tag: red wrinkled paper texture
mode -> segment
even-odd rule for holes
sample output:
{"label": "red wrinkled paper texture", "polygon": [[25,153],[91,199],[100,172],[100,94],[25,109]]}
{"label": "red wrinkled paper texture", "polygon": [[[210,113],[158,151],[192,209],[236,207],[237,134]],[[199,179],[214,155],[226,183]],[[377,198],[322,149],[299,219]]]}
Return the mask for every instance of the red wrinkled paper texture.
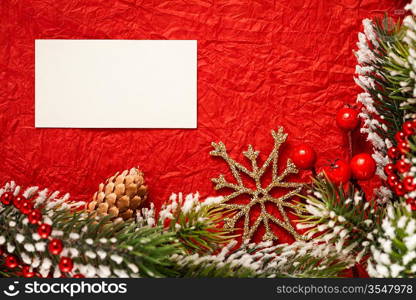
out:
{"label": "red wrinkled paper texture", "polygon": [[[287,143],[281,149],[280,163],[284,165],[291,147],[304,141],[314,147],[318,156],[317,168],[336,158],[348,159],[348,138],[335,126],[335,112],[346,103],[353,103],[360,89],[352,82],[356,61],[353,54],[358,32],[362,31],[361,20],[366,17],[383,16],[385,12],[394,15],[395,10],[404,6],[404,1],[380,0],[297,0],[273,1],[164,1],[104,0],[85,1],[73,0],[2,0],[0,24],[0,184],[12,179],[25,186],[34,185],[71,193],[73,199],[89,200],[100,183],[117,171],[139,165],[144,172],[150,189],[150,199],[158,206],[174,192],[199,192],[204,197],[208,195],[222,195],[224,191],[215,191],[210,179],[223,173],[232,181],[231,173],[224,162],[209,155],[211,141],[224,141],[232,157],[240,161],[246,160],[241,153],[250,143],[259,151],[263,162],[274,145],[269,131],[283,125],[289,135]],[[34,129],[34,43],[34,39],[198,39],[198,126],[197,130],[142,129]],[[364,139],[357,131],[354,135],[354,152],[370,150]],[[292,180],[306,180],[311,173],[301,171],[301,177]],[[290,236],[282,232],[281,242],[292,240]]]}

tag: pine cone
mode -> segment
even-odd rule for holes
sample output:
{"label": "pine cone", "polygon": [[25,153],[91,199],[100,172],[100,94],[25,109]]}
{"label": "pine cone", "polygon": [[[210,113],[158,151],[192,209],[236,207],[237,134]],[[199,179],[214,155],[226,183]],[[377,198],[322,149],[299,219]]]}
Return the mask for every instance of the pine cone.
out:
{"label": "pine cone", "polygon": [[104,216],[111,215],[111,220],[116,223],[136,217],[135,216],[137,211],[147,198],[147,186],[145,185],[143,173],[137,168],[133,168],[130,171],[125,169],[121,174],[117,173],[99,185],[99,190],[94,195],[92,201],[86,204],[86,210],[90,212],[95,211],[98,216]]}

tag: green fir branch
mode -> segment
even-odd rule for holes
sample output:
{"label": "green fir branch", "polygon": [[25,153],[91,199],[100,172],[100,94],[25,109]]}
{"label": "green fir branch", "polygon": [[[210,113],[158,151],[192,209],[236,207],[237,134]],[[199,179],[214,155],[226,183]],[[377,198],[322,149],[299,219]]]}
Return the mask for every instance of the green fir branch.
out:
{"label": "green fir branch", "polygon": [[369,261],[367,269],[370,276],[375,277],[389,277],[393,278],[402,277],[416,277],[416,214],[403,202],[390,205],[387,209],[387,213],[385,217],[376,232],[377,236],[371,246],[371,257]]}
{"label": "green fir branch", "polygon": [[266,242],[258,244],[244,244],[234,250],[235,242],[223,248],[217,255],[209,254],[203,255],[195,254],[191,256],[174,255],[173,260],[177,263],[175,268],[182,277],[227,277],[250,278],[256,277],[260,278],[305,277],[337,277],[354,262],[350,258],[338,253],[333,246],[326,244],[300,241],[293,244],[283,244],[273,246],[271,242]]}
{"label": "green fir branch", "polygon": [[[173,255],[183,255],[196,252],[213,252],[231,239],[227,230],[220,228],[221,212],[208,203],[200,203],[197,195],[188,195],[184,202],[179,195],[179,201],[171,201],[170,206],[164,208],[158,218],[155,217],[154,207],[144,209],[137,219],[117,224],[111,223],[109,217],[98,217],[77,209],[83,204],[68,204],[67,199],[48,196],[46,192],[36,192],[36,188],[31,188],[25,191],[26,196],[42,214],[42,222],[50,223],[53,229],[49,238],[43,240],[37,233],[38,224],[34,225],[30,224],[27,217],[11,204],[5,206],[0,204],[0,240],[7,252],[17,257],[21,262],[34,268],[45,276],[61,276],[58,266],[61,256],[70,257],[74,264],[74,271],[63,275],[68,276],[80,273],[88,277],[173,277],[180,276],[174,268]],[[54,255],[48,251],[48,244],[52,238],[62,240],[63,250],[60,255]],[[0,190],[0,194],[6,191],[14,193],[20,189],[13,184],[9,184]],[[0,271],[18,277],[20,269],[5,269],[3,265]]]}
{"label": "green fir branch", "polygon": [[[156,277],[176,276],[172,270],[169,257],[176,253],[183,253],[183,248],[174,233],[164,231],[162,227],[137,227],[133,222],[126,222],[122,224],[114,225],[108,222],[108,217],[98,219],[84,213],[74,213],[68,210],[53,211],[42,209],[43,215],[49,215],[54,212],[51,218],[54,238],[61,239],[67,251],[66,255],[70,256],[71,251],[76,251],[78,255],[72,255],[73,263],[85,266],[89,265],[98,271],[101,267],[108,268],[109,272],[103,272],[107,277],[114,276],[122,277],[125,272],[125,276]],[[13,206],[9,206],[0,213],[0,231],[11,246],[15,248],[13,254],[20,258],[25,255],[27,261],[43,260],[48,259],[56,266],[59,262],[59,256],[51,254],[47,249],[47,240],[35,240],[33,234],[36,233],[37,226],[23,222],[24,218]],[[28,245],[34,247],[38,243],[45,243],[46,250],[33,252],[29,251]],[[23,236],[24,240],[20,242],[15,239],[18,234]],[[15,222],[16,226],[11,227],[9,222]],[[90,272],[90,276],[98,276]]]}
{"label": "green fir branch", "polygon": [[298,218],[298,228],[303,228],[308,230],[304,233],[310,238],[314,238],[315,241],[320,241],[333,244],[340,253],[352,255],[359,263],[367,253],[369,248],[370,242],[373,238],[373,232],[380,223],[383,213],[383,209],[377,209],[375,200],[365,200],[362,192],[350,185],[346,192],[342,186],[338,187],[334,186],[327,178],[319,177],[314,179],[310,189],[311,193],[307,195],[300,195],[305,201],[297,203],[303,212],[297,214]]}
{"label": "green fir branch", "polygon": [[412,92],[402,87],[400,83],[410,79],[410,69],[408,65],[404,64],[409,54],[408,46],[403,40],[406,31],[400,23],[396,23],[389,18],[385,17],[384,19],[375,19],[375,28],[378,38],[379,47],[374,47],[373,52],[377,60],[370,65],[375,68],[370,76],[376,83],[374,88],[368,87],[368,91],[375,102],[375,106],[388,129],[379,132],[383,139],[387,138],[394,143],[394,134],[401,129],[405,112],[399,105],[413,95]]}

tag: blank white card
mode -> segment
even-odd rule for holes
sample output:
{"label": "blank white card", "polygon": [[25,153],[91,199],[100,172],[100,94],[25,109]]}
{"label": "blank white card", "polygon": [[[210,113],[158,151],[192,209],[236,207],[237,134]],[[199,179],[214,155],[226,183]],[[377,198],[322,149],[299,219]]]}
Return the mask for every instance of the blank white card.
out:
{"label": "blank white card", "polygon": [[197,124],[197,40],[35,40],[35,127],[87,128],[196,128]]}

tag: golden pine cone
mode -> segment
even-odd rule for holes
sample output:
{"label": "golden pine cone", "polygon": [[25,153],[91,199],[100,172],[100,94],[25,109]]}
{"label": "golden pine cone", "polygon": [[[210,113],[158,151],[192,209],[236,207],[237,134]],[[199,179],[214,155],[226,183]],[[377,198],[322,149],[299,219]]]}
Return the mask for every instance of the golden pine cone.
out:
{"label": "golden pine cone", "polygon": [[135,217],[138,210],[147,198],[147,187],[145,184],[143,173],[137,168],[131,168],[133,169],[123,171],[121,174],[117,173],[99,185],[99,190],[94,195],[92,201],[86,204],[86,209],[89,213],[95,211],[98,216],[104,216],[111,215],[111,220],[116,223],[133,218]]}

